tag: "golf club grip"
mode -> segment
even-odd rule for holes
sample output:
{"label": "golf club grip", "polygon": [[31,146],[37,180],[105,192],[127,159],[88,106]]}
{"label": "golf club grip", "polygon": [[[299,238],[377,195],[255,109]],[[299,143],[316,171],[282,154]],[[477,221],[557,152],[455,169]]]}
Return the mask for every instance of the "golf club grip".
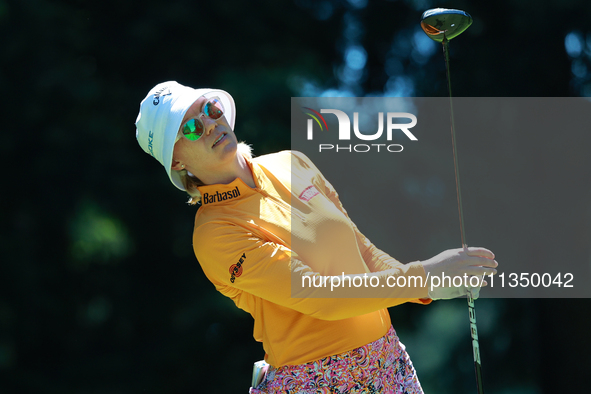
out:
{"label": "golf club grip", "polygon": [[482,379],[481,370],[481,364],[475,361],[475,369],[476,375],[477,389],[477,393],[480,394],[484,394]]}
{"label": "golf club grip", "polygon": [[477,390],[478,394],[483,394],[484,392],[482,379],[481,366],[481,361],[479,349],[478,335],[476,321],[475,309],[474,300],[471,293],[469,293],[467,299],[469,307],[470,330],[471,334],[472,341],[473,355],[475,367],[476,378],[477,386]]}

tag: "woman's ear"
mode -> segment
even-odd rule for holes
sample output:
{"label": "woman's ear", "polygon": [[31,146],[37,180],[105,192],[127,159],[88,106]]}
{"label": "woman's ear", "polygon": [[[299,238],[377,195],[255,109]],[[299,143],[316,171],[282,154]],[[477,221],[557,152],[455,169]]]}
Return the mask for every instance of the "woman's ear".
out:
{"label": "woman's ear", "polygon": [[173,159],[171,167],[172,171],[173,170],[179,171],[184,169],[185,165],[180,163],[180,162]]}

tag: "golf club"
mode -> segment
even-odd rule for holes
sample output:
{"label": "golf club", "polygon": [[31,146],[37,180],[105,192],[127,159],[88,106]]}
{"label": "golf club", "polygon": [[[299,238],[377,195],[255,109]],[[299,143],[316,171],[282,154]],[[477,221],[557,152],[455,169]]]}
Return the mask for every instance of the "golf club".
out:
{"label": "golf club", "polygon": [[[421,18],[421,27],[428,36],[435,41],[442,43],[446,67],[447,79],[447,84],[449,93],[451,130],[454,161],[454,165],[458,207],[462,247],[467,248],[464,225],[459,172],[455,130],[453,104],[451,86],[448,41],[459,35],[467,29],[472,23],[472,19],[470,15],[464,11],[451,9],[436,8],[425,11]],[[474,302],[471,291],[470,291],[467,298],[469,307],[470,330],[472,339],[473,356],[475,367],[478,394],[484,394],[481,371],[481,364],[478,340]]]}

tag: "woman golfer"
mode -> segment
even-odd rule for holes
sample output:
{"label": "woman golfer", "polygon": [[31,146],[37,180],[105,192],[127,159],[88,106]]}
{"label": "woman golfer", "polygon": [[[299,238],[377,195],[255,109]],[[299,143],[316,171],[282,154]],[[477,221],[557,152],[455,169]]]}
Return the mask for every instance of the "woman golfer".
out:
{"label": "woman golfer", "polygon": [[254,317],[254,338],[263,344],[268,369],[262,381],[251,388],[250,393],[311,393],[324,392],[347,393],[423,393],[420,384],[408,355],[392,327],[387,308],[404,302],[429,303],[432,299],[451,298],[467,294],[467,287],[439,287],[430,291],[428,287],[384,287],[388,297],[338,299],[352,293],[336,291],[330,299],[322,288],[304,285],[334,275],[344,281],[365,278],[385,284],[387,280],[415,277],[424,280],[429,276],[471,276],[496,273],[493,252],[483,248],[448,250],[426,261],[403,264],[376,248],[360,233],[343,208],[334,189],[303,153],[287,151],[266,155],[253,159],[248,146],[238,142],[234,130],[236,110],[232,97],[222,90],[189,88],[172,81],[156,85],[142,102],[136,124],[136,136],[141,147],[163,165],[172,183],[189,194],[191,203],[202,202],[196,214],[193,238],[194,252],[204,272],[217,289]]}

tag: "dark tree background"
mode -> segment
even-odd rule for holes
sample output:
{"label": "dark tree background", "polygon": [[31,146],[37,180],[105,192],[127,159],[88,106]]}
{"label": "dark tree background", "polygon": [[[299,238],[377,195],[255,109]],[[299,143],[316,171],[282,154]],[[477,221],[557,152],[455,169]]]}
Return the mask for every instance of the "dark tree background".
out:
{"label": "dark tree background", "polygon": [[[474,25],[451,45],[455,96],[533,96],[548,97],[591,96],[591,3],[587,0],[502,0],[485,2],[414,0],[189,1],[121,0],[90,1],[0,0],[1,68],[3,139],[0,145],[5,181],[1,195],[0,332],[0,393],[116,394],[144,393],[247,392],[253,362],[263,357],[262,347],[252,339],[252,318],[216,292],[203,274],[192,253],[191,236],[195,208],[185,205],[186,197],[173,188],[160,165],[137,146],[134,124],[141,100],[155,83],[172,79],[193,87],[219,87],[232,93],[237,103],[237,135],[252,144],[257,155],[290,148],[290,96],[367,95],[446,96],[445,69],[439,46],[426,41],[418,22],[424,9],[439,7],[466,9],[474,18]],[[488,393],[548,393],[588,391],[590,300],[483,299],[477,302],[485,385]],[[390,309],[394,324],[415,363],[425,390],[430,393],[472,393],[475,387],[465,300],[453,300],[428,306],[404,305]],[[591,231],[588,159],[576,179],[566,172],[563,179],[577,184],[577,221],[565,224],[581,229],[575,244],[584,246],[589,265]],[[580,130],[580,135],[570,136],[573,146],[590,146],[589,130]],[[511,240],[505,254],[519,254],[520,240]],[[503,194],[516,197],[520,190],[507,188]],[[482,239],[499,239],[499,234],[482,233]],[[404,222],[412,222],[413,211],[407,210]]]}

